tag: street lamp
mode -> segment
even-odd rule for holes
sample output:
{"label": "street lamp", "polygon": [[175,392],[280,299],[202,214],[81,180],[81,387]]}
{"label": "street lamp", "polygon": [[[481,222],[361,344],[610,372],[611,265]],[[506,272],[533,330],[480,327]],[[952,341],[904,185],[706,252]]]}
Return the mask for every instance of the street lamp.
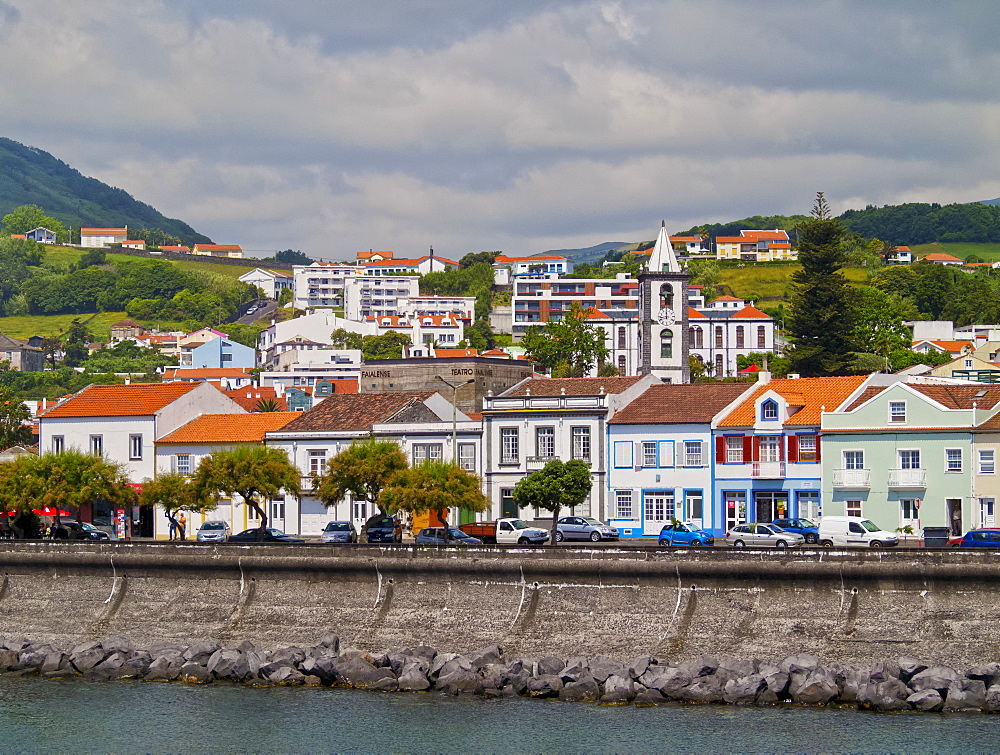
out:
{"label": "street lamp", "polygon": [[453,393],[453,416],[452,439],[453,463],[457,463],[457,393],[458,389],[465,385],[475,382],[474,377],[459,383],[453,383],[440,376],[436,376],[435,379],[445,384],[451,388]]}

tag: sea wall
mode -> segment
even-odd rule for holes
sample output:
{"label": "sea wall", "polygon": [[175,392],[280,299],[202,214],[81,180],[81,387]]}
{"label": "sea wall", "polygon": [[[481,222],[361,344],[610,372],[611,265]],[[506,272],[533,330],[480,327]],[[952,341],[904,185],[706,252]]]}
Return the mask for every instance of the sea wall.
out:
{"label": "sea wall", "polygon": [[425,645],[465,654],[496,642],[510,655],[605,656],[626,660],[640,653],[678,662],[704,656],[775,659],[806,652],[826,662],[861,665],[904,656],[955,666],[973,666],[1000,658],[1000,558],[993,554],[945,551],[808,551],[788,553],[700,549],[691,551],[632,548],[447,548],[297,545],[293,546],[181,545],[153,543],[77,544],[0,542],[0,636],[64,645],[116,636],[145,647],[158,642],[189,643],[208,639],[225,645],[247,640],[262,648],[315,644],[325,634],[334,632],[345,646],[374,651]]}

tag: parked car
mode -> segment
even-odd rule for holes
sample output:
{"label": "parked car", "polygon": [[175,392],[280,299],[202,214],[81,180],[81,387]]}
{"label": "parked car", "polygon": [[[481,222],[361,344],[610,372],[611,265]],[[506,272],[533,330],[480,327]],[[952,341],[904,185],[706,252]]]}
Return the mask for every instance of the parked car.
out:
{"label": "parked car", "polygon": [[757,547],[771,547],[778,548],[797,547],[805,544],[805,537],[796,533],[788,532],[773,524],[755,523],[734,526],[726,535],[725,540],[727,544],[737,548],[750,546]]}
{"label": "parked car", "polygon": [[58,533],[58,529],[54,524],[52,536],[55,539],[84,540],[96,540],[107,541],[111,540],[109,533],[96,527],[92,524],[73,521],[61,521],[60,526],[65,532],[65,537]]}
{"label": "parked car", "polygon": [[1000,529],[988,528],[982,528],[971,530],[964,535],[948,540],[947,545],[952,547],[971,548],[1000,548]]}
{"label": "parked car", "polygon": [[480,538],[484,543],[515,544],[525,545],[529,544],[542,545],[549,539],[549,532],[540,528],[530,526],[520,519],[508,518],[504,518],[494,521],[467,523],[459,527],[467,534]]}
{"label": "parked car", "polygon": [[327,524],[322,533],[321,538],[322,542],[327,543],[357,543],[358,539],[357,533],[352,522],[348,521],[332,521]]}
{"label": "parked car", "polygon": [[243,531],[228,538],[228,542],[235,543],[301,543],[306,542],[302,539],[287,535],[280,530],[273,528],[268,528],[264,530],[264,536],[262,540],[258,540],[259,527]]}
{"label": "parked car", "polygon": [[619,540],[619,531],[596,519],[585,517],[569,516],[559,518],[557,522],[556,540],[560,543],[564,540],[581,539],[596,542],[603,540]]}
{"label": "parked car", "polygon": [[482,540],[471,536],[456,528],[447,528],[448,540],[445,539],[444,528],[425,528],[420,530],[415,539],[415,544],[440,545],[467,545],[482,544]]}
{"label": "parked car", "polygon": [[835,515],[821,518],[819,526],[819,543],[825,547],[869,547],[873,548],[894,547],[898,545],[899,539],[896,534],[882,530],[870,520],[861,517],[843,516]]}
{"label": "parked car", "polygon": [[811,544],[818,543],[818,525],[807,519],[803,518],[782,518],[784,519],[774,519],[771,523],[789,532],[793,532],[801,535],[805,538],[805,542]]}
{"label": "parked car", "polygon": [[210,520],[204,522],[197,531],[196,538],[197,542],[225,542],[231,534],[230,528],[227,522],[219,520]]}
{"label": "parked car", "polygon": [[401,523],[393,517],[389,516],[372,522],[368,527],[367,532],[367,543],[402,543],[402,530]]}
{"label": "parked car", "polygon": [[708,546],[713,546],[715,541],[714,536],[691,522],[667,524],[662,528],[658,538],[658,545],[663,546],[689,546],[693,547]]}

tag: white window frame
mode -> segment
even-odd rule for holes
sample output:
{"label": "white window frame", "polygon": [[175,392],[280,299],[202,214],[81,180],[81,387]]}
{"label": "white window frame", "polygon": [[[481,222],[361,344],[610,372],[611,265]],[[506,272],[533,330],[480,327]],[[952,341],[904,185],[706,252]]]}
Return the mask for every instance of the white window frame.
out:
{"label": "white window frame", "polygon": [[[921,464],[922,462],[920,449],[897,449],[897,457],[900,469],[922,469]],[[903,461],[903,454],[916,454],[916,459],[917,463],[916,466],[904,466]]]}
{"label": "white window frame", "polygon": [[[815,462],[818,458],[818,436],[814,434],[797,435],[798,453],[798,462]],[[812,444],[811,450],[803,451],[802,441],[805,439]],[[812,458],[804,458],[804,453],[810,456]]]}
{"label": "white window frame", "polygon": [[[846,449],[842,452],[843,466],[844,469],[864,469],[865,459],[865,451],[862,449]],[[855,453],[860,461],[860,466],[850,466],[848,461],[849,455],[855,455]]]}
{"label": "white window frame", "polygon": [[963,472],[963,453],[961,448],[947,448],[944,450],[945,458],[945,473],[954,474]]}
{"label": "white window frame", "polygon": [[[191,474],[193,467],[193,454],[174,454],[171,458],[172,471],[187,476]],[[186,464],[182,465],[181,463],[181,459],[185,460]]]}
{"label": "white window frame", "polygon": [[613,462],[615,468],[631,468],[633,465],[633,443],[630,441],[614,441],[613,446]]}
{"label": "white window frame", "polygon": [[861,517],[863,516],[862,512],[863,508],[861,499],[851,499],[845,501],[845,511],[847,516],[857,517]]}
{"label": "white window frame", "polygon": [[93,455],[103,456],[104,449],[103,444],[103,435],[99,434],[92,434],[90,437],[90,450]]}
{"label": "white window frame", "polygon": [[310,449],[308,452],[308,465],[309,475],[312,477],[322,476],[325,472],[327,461],[327,449]]}
{"label": "white window frame", "polygon": [[907,410],[906,401],[888,401],[888,424],[905,424],[907,420]]}
{"label": "white window frame", "polygon": [[555,426],[536,426],[535,431],[535,456],[539,458],[555,458],[556,453],[555,430]]}
{"label": "white window frame", "polygon": [[411,447],[411,453],[413,466],[424,461],[442,461],[443,457],[443,444],[439,443],[414,443]]}
{"label": "white window frame", "polygon": [[662,468],[671,468],[676,466],[675,451],[675,442],[671,440],[657,442],[658,466]]}
{"label": "white window frame", "polygon": [[582,460],[588,462],[591,460],[591,428],[588,426],[571,426],[572,450],[572,459]]}
{"label": "white window frame", "polygon": [[504,427],[500,428],[501,450],[501,464],[515,464],[519,463],[519,431],[517,427]]}
{"label": "white window frame", "polygon": [[143,460],[143,449],[142,434],[129,434],[129,461]]}
{"label": "white window frame", "polygon": [[996,465],[995,459],[996,455],[994,449],[978,449],[978,473],[981,475],[995,475]]}
{"label": "white window frame", "polygon": [[775,463],[781,461],[782,455],[782,435],[762,435],[758,437],[758,449],[759,461],[765,463]]}
{"label": "white window frame", "polygon": [[60,453],[64,451],[65,445],[65,439],[63,435],[53,435],[51,439],[51,449],[53,453]]}
{"label": "white window frame", "polygon": [[644,441],[641,443],[642,461],[643,468],[654,468],[658,466],[657,441]]}
{"label": "white window frame", "polygon": [[632,490],[617,490],[615,494],[616,508],[616,518],[630,520],[634,518],[634,499]]}
{"label": "white window frame", "polygon": [[698,440],[686,440],[684,443],[684,467],[704,467],[704,445],[702,441]]}
{"label": "white window frame", "polygon": [[473,443],[458,443],[458,462],[461,469],[472,472],[476,472],[476,445]]}
{"label": "white window frame", "polygon": [[779,417],[778,404],[772,399],[768,399],[761,403],[761,419],[764,421],[776,421]]}
{"label": "white window frame", "polygon": [[726,463],[733,464],[745,463],[743,448],[744,436],[725,436],[726,450]]}

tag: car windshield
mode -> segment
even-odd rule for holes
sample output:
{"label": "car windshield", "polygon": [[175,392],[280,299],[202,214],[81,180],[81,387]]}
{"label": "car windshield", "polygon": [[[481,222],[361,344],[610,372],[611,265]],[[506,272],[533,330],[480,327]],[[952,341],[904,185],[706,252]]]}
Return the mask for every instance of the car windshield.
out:
{"label": "car windshield", "polygon": [[464,532],[458,529],[450,528],[448,531],[450,536],[454,538],[463,539],[469,538],[470,536]]}
{"label": "car windshield", "polygon": [[81,529],[86,530],[96,530],[97,528],[92,525],[93,524],[85,523],[81,523],[80,525]]}
{"label": "car windshield", "polygon": [[349,524],[342,522],[331,522],[326,526],[325,531],[330,532],[345,532],[349,531]]}
{"label": "car windshield", "polygon": [[223,530],[226,526],[220,522],[205,522],[201,527],[202,530]]}
{"label": "car windshield", "polygon": [[527,524],[521,520],[514,520],[510,522],[514,529],[524,529],[529,528]]}
{"label": "car windshield", "polygon": [[798,522],[800,527],[807,528],[815,528],[818,526],[811,521],[807,519],[799,519]]}
{"label": "car windshield", "polygon": [[274,537],[284,537],[286,536],[284,532],[280,530],[272,528],[268,528],[267,532]]}
{"label": "car windshield", "polygon": [[585,518],[584,521],[588,524],[596,526],[604,526],[602,522],[598,520],[591,518]]}
{"label": "car windshield", "polygon": [[695,531],[695,527],[693,525],[686,523],[681,523],[683,524],[679,524],[674,528],[678,531],[683,532],[691,532]]}
{"label": "car windshield", "polygon": [[881,531],[879,527],[869,520],[862,520],[861,525],[869,532],[876,532]]}

